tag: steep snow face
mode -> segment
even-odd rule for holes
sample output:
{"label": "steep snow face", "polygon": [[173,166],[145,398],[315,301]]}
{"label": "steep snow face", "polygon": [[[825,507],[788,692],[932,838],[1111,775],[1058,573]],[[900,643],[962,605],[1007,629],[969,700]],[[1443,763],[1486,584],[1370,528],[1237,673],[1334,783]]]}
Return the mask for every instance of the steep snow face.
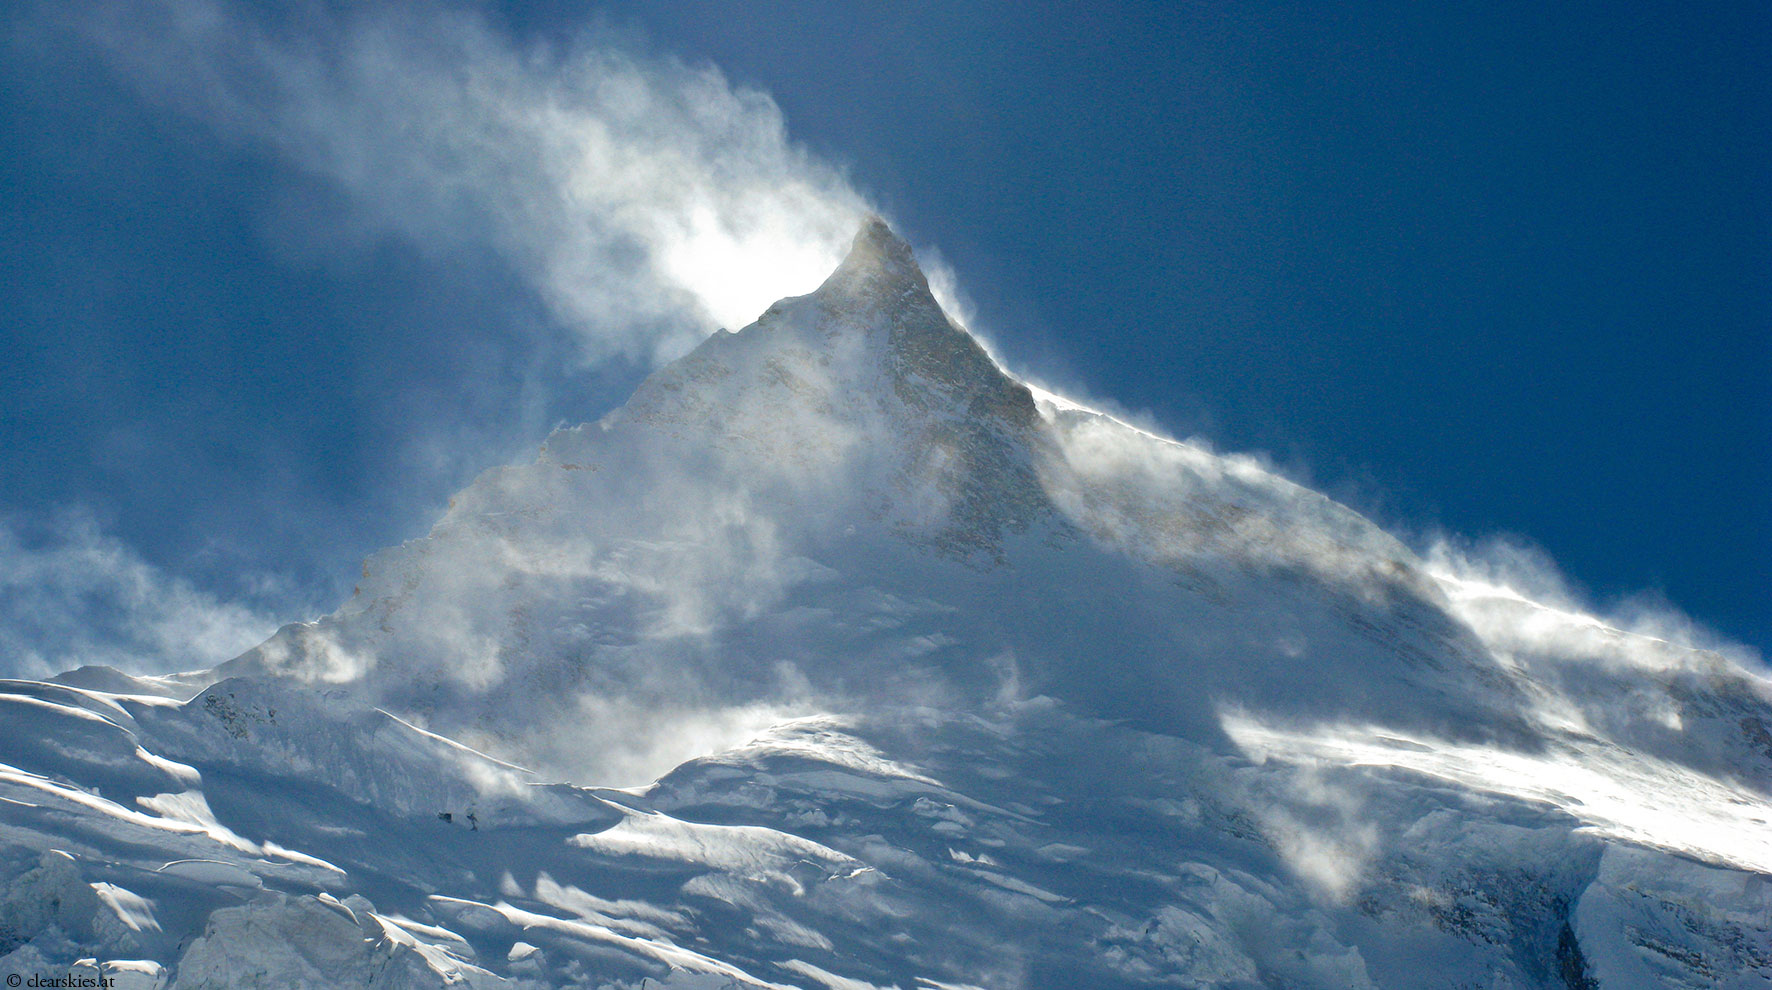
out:
{"label": "steep snow face", "polygon": [[936,304],[908,246],[875,219],[827,282],[660,370],[604,421],[555,432],[533,464],[490,471],[461,493],[430,535],[372,556],[353,600],[213,671],[143,679],[95,669],[0,688],[0,972],[114,976],[119,986],[948,987],[1746,987],[1771,985],[1772,681],[1722,657],[1623,632],[1414,554],[1359,515],[1242,459],[1161,438],[1012,379]]}
{"label": "steep snow face", "polygon": [[[863,226],[847,259],[815,293],[779,302],[739,333],[721,333],[647,380],[625,406],[598,423],[556,432],[533,465],[490,472],[464,491],[430,536],[372,557],[355,599],[332,617],[289,629],[224,669],[230,674],[279,673],[326,685],[503,757],[578,779],[636,783],[787,714],[909,703],[972,706],[1041,693],[1156,730],[1211,736],[1225,704],[1290,718],[1336,715],[1463,737],[1526,734],[1519,691],[1443,607],[1443,594],[1408,551],[1358,515],[1241,460],[1153,437],[1093,412],[1041,403],[941,311],[905,243],[876,219]],[[706,729],[692,740],[639,712],[667,714]]]}

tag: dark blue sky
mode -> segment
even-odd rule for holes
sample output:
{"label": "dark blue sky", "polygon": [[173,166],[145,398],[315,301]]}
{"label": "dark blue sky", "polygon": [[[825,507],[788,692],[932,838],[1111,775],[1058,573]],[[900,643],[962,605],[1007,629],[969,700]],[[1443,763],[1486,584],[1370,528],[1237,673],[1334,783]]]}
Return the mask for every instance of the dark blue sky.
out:
{"label": "dark blue sky", "polygon": [[[747,4],[677,2],[604,8],[559,2],[481,8],[490,35],[519,50],[569,49],[590,25],[630,49],[718,67],[733,84],[772,95],[795,139],[952,265],[985,333],[1013,366],[1232,449],[1269,451],[1286,470],[1407,534],[1516,535],[1542,547],[1596,603],[1657,594],[1724,635],[1772,649],[1772,16],[1764,3],[1718,4]],[[171,579],[293,619],[337,604],[367,551],[423,533],[449,493],[486,465],[527,457],[553,422],[589,419],[621,400],[648,364],[644,354],[582,359],[559,315],[494,238],[390,236],[386,224],[344,221],[360,191],[254,132],[248,116],[189,107],[45,4],[7,12],[0,65],[0,442],[0,508],[22,547],[51,548],[72,505]],[[328,46],[354,17],[318,4],[271,16],[234,11],[286,47]],[[149,36],[177,18],[147,18],[126,27]]]}

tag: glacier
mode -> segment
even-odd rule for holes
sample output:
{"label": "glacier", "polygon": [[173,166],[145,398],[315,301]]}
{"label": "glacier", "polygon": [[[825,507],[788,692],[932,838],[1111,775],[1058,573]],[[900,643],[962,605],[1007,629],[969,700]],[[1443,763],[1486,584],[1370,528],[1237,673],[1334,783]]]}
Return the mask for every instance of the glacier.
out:
{"label": "glacier", "polygon": [[429,535],[371,555],[350,601],[213,669],[146,677],[95,666],[0,687],[0,975],[102,977],[118,987],[1044,988],[1048,987],[1741,988],[1772,986],[1772,677],[1751,662],[1610,626],[1560,603],[1537,601],[1452,560],[1424,558],[1352,510],[1244,458],[1170,440],[1012,377],[941,309],[906,242],[873,217],[827,281],[660,369],[604,420],[554,432],[532,464],[491,470],[460,492]]}

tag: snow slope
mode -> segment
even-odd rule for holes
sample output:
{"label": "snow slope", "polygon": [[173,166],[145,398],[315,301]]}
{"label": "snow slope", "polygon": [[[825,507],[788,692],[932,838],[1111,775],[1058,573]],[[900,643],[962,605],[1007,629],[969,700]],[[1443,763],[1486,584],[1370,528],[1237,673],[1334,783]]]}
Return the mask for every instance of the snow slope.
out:
{"label": "snow slope", "polygon": [[829,281],[655,373],[617,413],[550,436],[534,464],[488,472],[460,494],[429,536],[373,555],[350,602],[211,671],[144,679],[95,668],[0,688],[0,969],[29,975],[103,971],[121,986],[1054,987],[1772,987],[1772,684],[1761,671],[1532,600],[1451,561],[1424,561],[1359,515],[1241,459],[1160,438],[1010,378],[935,303],[908,247],[875,219]]}

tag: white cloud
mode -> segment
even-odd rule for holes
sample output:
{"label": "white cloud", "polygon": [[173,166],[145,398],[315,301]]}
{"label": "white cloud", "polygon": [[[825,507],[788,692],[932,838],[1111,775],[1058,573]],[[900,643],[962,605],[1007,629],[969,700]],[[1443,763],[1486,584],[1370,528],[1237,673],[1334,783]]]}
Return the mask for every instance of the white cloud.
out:
{"label": "white cloud", "polygon": [[458,245],[489,246],[526,279],[559,320],[578,333],[587,362],[621,354],[655,363],[681,353],[718,326],[743,327],[778,297],[810,291],[839,261],[867,205],[841,174],[788,140],[781,111],[766,93],[731,85],[718,70],[645,53],[608,30],[588,30],[570,47],[520,46],[490,29],[471,11],[441,6],[301,14],[297,28],[273,29],[247,7],[208,0],[169,0],[78,11],[70,20],[145,97],[209,122],[223,136],[265,148],[345,189],[358,215],[353,220],[428,248]]}
{"label": "white cloud", "polygon": [[102,532],[88,514],[73,512],[56,521],[44,542],[27,542],[14,525],[0,521],[0,673],[40,677],[87,664],[103,664],[139,674],[203,668],[239,654],[274,632],[276,622],[247,605],[223,600],[157,568],[119,540]]}

